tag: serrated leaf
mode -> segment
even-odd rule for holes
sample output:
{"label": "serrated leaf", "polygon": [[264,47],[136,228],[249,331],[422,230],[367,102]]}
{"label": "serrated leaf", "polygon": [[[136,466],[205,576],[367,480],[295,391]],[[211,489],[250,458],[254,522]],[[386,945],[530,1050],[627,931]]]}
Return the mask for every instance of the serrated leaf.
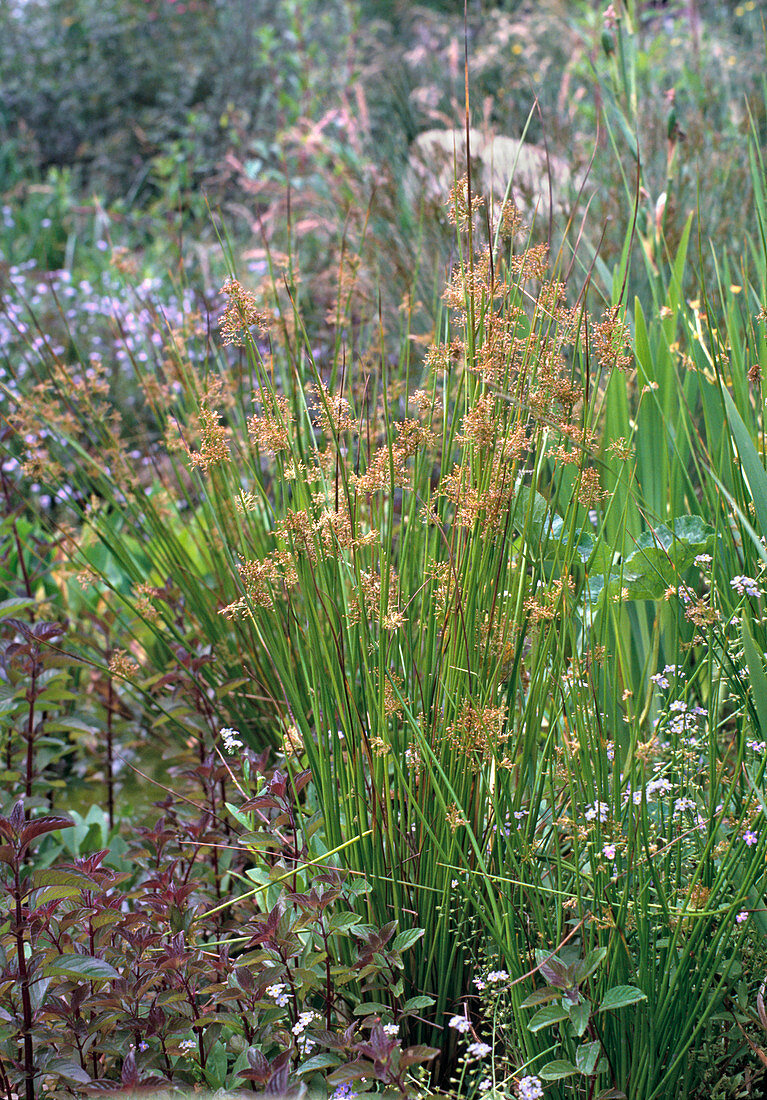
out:
{"label": "serrated leaf", "polygon": [[581,1073],[587,1076],[591,1076],[594,1072],[596,1065],[601,1053],[601,1042],[595,1041],[582,1045],[576,1052],[576,1064]]}
{"label": "serrated leaf", "polygon": [[549,1081],[560,1080],[578,1073],[579,1072],[576,1066],[566,1060],[558,1059],[549,1063],[537,1071],[537,1075],[541,1078]]}
{"label": "serrated leaf", "polygon": [[430,996],[420,995],[411,998],[406,1001],[402,1007],[401,1013],[411,1012],[432,1006],[436,1000]]}
{"label": "serrated leaf", "polygon": [[340,1065],[340,1059],[336,1055],[326,1052],[312,1056],[295,1070],[296,1075],[300,1076],[323,1069],[336,1067]]}
{"label": "serrated leaf", "polygon": [[83,872],[72,870],[60,870],[56,868],[48,868],[33,872],[33,884],[35,889],[58,886],[82,889],[93,889],[95,885],[95,880]]}
{"label": "serrated leaf", "polygon": [[546,1027],[551,1026],[569,1018],[569,1013],[560,1005],[550,1005],[539,1010],[527,1024],[528,1029],[532,1032],[536,1032]]}
{"label": "serrated leaf", "polygon": [[585,959],[577,964],[575,970],[575,980],[578,985],[587,979],[601,964],[607,956],[608,949],[604,947],[596,948],[589,952]]}
{"label": "serrated leaf", "polygon": [[399,933],[394,940],[391,949],[401,952],[406,950],[413,946],[418,940],[424,936],[425,929],[421,928],[412,928]]}
{"label": "serrated leaf", "polygon": [[391,1008],[379,1002],[367,1002],[357,1005],[353,1010],[353,1014],[357,1016],[391,1014]]}
{"label": "serrated leaf", "polygon": [[545,987],[533,991],[522,1003],[520,1007],[523,1008],[534,1007],[538,1005],[544,1004],[562,996],[561,991],[551,988]]}
{"label": "serrated leaf", "polygon": [[361,918],[358,914],[351,912],[342,912],[333,915],[329,921],[328,928],[330,932],[342,933],[361,923]]}
{"label": "serrated leaf", "polygon": [[46,976],[62,975],[67,977],[82,978],[89,980],[112,980],[121,978],[119,972],[105,961],[91,956],[77,955],[61,955],[45,966],[44,972]]}
{"label": "serrated leaf", "polygon": [[45,1074],[57,1074],[69,1080],[72,1080],[80,1084],[89,1084],[92,1080],[90,1076],[81,1066],[77,1064],[62,1058],[57,1058],[45,1064]]}
{"label": "serrated leaf", "polygon": [[584,1034],[589,1022],[591,1014],[591,1003],[587,1000],[580,1003],[571,1005],[569,1009],[569,1015],[574,1034],[579,1038]]}
{"label": "serrated leaf", "polygon": [[34,899],[34,908],[39,908],[54,900],[72,899],[77,898],[80,894],[80,890],[76,887],[60,885],[61,886],[52,886],[44,888]]}
{"label": "serrated leaf", "polygon": [[600,1005],[598,1011],[601,1012],[619,1009],[626,1006],[647,1000],[646,994],[634,986],[617,986],[607,992]]}

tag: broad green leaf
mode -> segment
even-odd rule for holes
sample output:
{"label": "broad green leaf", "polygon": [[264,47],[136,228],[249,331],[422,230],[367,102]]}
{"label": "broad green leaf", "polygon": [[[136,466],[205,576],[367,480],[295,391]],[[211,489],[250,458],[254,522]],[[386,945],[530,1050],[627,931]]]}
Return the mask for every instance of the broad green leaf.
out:
{"label": "broad green leaf", "polygon": [[594,972],[601,964],[607,956],[608,949],[604,947],[596,948],[589,952],[585,959],[576,966],[574,975],[576,983],[580,984]]}
{"label": "broad green leaf", "polygon": [[601,1044],[598,1040],[582,1045],[576,1052],[576,1064],[579,1070],[585,1075],[589,1076],[593,1074],[601,1052]]}
{"label": "broad green leaf", "polygon": [[589,1022],[591,1014],[591,1003],[587,1000],[581,1003],[572,1005],[569,1009],[569,1015],[574,1034],[579,1038],[584,1034]]}
{"label": "broad green leaf", "polygon": [[401,952],[407,950],[423,937],[425,930],[422,928],[412,928],[404,931],[398,934],[394,940],[392,946],[393,950]]}
{"label": "broad green leaf", "polygon": [[626,985],[617,986],[607,992],[600,1005],[598,1011],[603,1012],[617,1009],[643,1001],[647,1000],[646,994],[635,987]]}
{"label": "broad green leaf", "polygon": [[543,987],[532,992],[522,1003],[520,1007],[523,1008],[533,1007],[550,1002],[561,997],[561,991],[550,987]]}
{"label": "broad green leaf", "polygon": [[300,1076],[320,1070],[339,1066],[341,1060],[335,1055],[328,1052],[324,1052],[313,1056],[299,1066],[295,1071],[296,1075]]}
{"label": "broad green leaf", "polygon": [[353,1011],[354,1016],[378,1015],[391,1013],[391,1007],[379,1002],[366,1002],[355,1006]]}
{"label": "broad green leaf", "polygon": [[350,912],[341,912],[343,913],[334,914],[330,920],[328,926],[329,932],[342,933],[350,928],[361,923],[361,917],[357,914]]}
{"label": "broad green leaf", "polygon": [[83,978],[89,980],[112,980],[121,978],[119,972],[105,961],[91,956],[77,955],[61,955],[46,965],[44,973],[48,976],[61,975],[74,978]]}
{"label": "broad green leaf", "polygon": [[204,1069],[205,1080],[209,1087],[217,1090],[223,1088],[226,1081],[228,1058],[226,1048],[219,1039],[207,1052]]}
{"label": "broad green leaf", "polygon": [[579,1071],[577,1067],[567,1060],[559,1059],[548,1063],[538,1071],[537,1075],[544,1080],[550,1081],[563,1079],[578,1073]]}
{"label": "broad green leaf", "polygon": [[535,1032],[558,1023],[569,1018],[569,1012],[560,1005],[549,1005],[539,1010],[527,1024],[528,1030]]}
{"label": "broad green leaf", "polygon": [[45,1064],[45,1074],[56,1074],[83,1085],[90,1084],[92,1079],[88,1073],[79,1065],[73,1062],[63,1058],[56,1058]]}
{"label": "broad green leaf", "polygon": [[402,1007],[402,1013],[412,1012],[429,1007],[435,1003],[435,999],[429,996],[419,995],[411,998],[406,1001]]}

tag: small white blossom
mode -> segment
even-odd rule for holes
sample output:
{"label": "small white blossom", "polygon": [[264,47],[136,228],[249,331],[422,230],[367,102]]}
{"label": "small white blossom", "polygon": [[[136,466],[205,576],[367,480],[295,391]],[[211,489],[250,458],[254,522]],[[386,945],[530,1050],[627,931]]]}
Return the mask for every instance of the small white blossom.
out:
{"label": "small white blossom", "polygon": [[454,1015],[449,1021],[447,1025],[462,1034],[468,1033],[471,1029],[471,1022],[466,1016]]}
{"label": "small white blossom", "polygon": [[489,971],[486,977],[487,982],[492,983],[507,981],[509,978],[508,972],[504,970]]}
{"label": "small white blossom", "polygon": [[291,1030],[294,1035],[297,1036],[301,1035],[304,1030],[308,1026],[317,1018],[317,1014],[313,1011],[307,1011],[299,1014],[298,1021],[293,1026]]}
{"label": "small white blossom", "polygon": [[616,845],[613,843],[608,843],[603,846],[602,852],[604,856],[607,860],[614,860],[616,853]]}
{"label": "small white blossom", "polygon": [[592,821],[596,819],[603,823],[607,821],[609,811],[609,807],[606,803],[597,801],[587,807],[584,814],[586,821]]}
{"label": "small white blossom", "polygon": [[469,1045],[466,1052],[468,1057],[483,1058],[490,1054],[492,1049],[489,1045],[483,1042],[474,1042]]}
{"label": "small white blossom", "polygon": [[267,996],[273,999],[279,1007],[285,1007],[289,1001],[289,997],[284,983],[277,983],[267,987],[265,991]]}
{"label": "small white blossom", "polygon": [[383,1030],[386,1035],[391,1038],[397,1038],[399,1035],[399,1025],[395,1023],[387,1023],[383,1025]]}
{"label": "small white blossom", "polygon": [[537,1076],[526,1076],[519,1081],[519,1094],[520,1100],[539,1100],[543,1095],[543,1089],[541,1081]]}
{"label": "small white blossom", "polygon": [[225,749],[229,755],[233,755],[238,750],[244,748],[239,731],[228,727],[222,727],[219,732]]}
{"label": "small white blossom", "polygon": [[758,598],[761,596],[761,591],[756,580],[752,578],[742,575],[738,575],[730,581],[731,587],[740,595],[746,595]]}

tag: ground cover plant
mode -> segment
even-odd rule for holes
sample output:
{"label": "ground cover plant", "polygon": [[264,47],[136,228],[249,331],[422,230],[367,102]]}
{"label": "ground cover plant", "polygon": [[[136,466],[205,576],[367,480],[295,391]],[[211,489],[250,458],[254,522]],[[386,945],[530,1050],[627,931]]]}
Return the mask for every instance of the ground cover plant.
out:
{"label": "ground cover plant", "polygon": [[[572,20],[573,33],[594,38],[600,123],[615,151],[595,154],[596,177],[619,164],[612,243],[602,251],[587,212],[552,234],[506,196],[480,195],[469,165],[435,213],[424,210],[418,266],[404,284],[408,206],[363,202],[368,147],[331,172],[326,121],[313,133],[308,188],[279,225],[280,202],[254,210],[259,249],[228,235],[193,268],[193,250],[176,240],[175,282],[143,279],[151,252],[115,247],[116,211],[77,207],[64,184],[54,225],[42,226],[51,192],[4,216],[10,252],[2,333],[4,418],[0,715],[2,737],[0,1087],[7,1097],[208,1088],[300,1095],[571,1097],[759,1096],[764,1086],[766,674],[763,610],[767,526],[762,384],[766,358],[767,232],[760,106],[749,100],[737,171],[747,181],[751,222],[741,239],[723,236],[715,202],[709,244],[705,205],[684,209],[682,124],[665,118],[661,141],[639,106],[649,58],[664,55],[651,9],[629,4]],[[44,271],[50,246],[73,263],[92,240],[88,272]],[[316,235],[295,218],[332,200],[342,208]],[[392,257],[391,284],[377,297],[373,277]],[[468,93],[462,124],[480,120],[468,73]],[[317,263],[330,238],[335,274]],[[477,62],[487,81],[503,56]]]}

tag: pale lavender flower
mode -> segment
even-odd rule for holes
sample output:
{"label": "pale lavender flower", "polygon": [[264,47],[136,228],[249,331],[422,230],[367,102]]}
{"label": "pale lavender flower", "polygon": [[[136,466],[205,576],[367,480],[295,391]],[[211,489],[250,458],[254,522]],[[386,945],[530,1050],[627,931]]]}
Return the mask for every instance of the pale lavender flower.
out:
{"label": "pale lavender flower", "polygon": [[530,1075],[524,1077],[520,1080],[518,1088],[520,1100],[539,1100],[543,1095],[543,1090],[542,1083],[539,1077]]}
{"label": "pale lavender flower", "polygon": [[466,1052],[468,1057],[483,1058],[490,1054],[492,1049],[489,1045],[483,1042],[474,1042],[469,1045]]}
{"label": "pale lavender flower", "polygon": [[466,1016],[454,1015],[448,1022],[448,1026],[463,1034],[468,1033],[471,1029],[471,1022]]}
{"label": "pale lavender flower", "polygon": [[740,595],[746,595],[758,598],[761,596],[761,591],[756,580],[744,575],[737,575],[730,582],[731,587]]}

